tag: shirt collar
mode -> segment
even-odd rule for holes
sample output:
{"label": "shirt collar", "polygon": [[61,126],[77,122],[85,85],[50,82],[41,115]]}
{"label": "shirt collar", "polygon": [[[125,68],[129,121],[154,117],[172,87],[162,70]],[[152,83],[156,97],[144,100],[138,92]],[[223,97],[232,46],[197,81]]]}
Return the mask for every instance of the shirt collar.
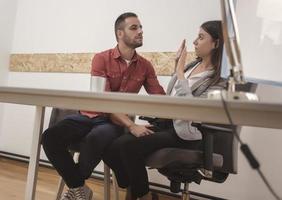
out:
{"label": "shirt collar", "polygon": [[[113,57],[116,59],[122,58],[120,52],[118,48],[118,44],[113,50]],[[135,51],[134,55],[131,61],[132,62],[136,62],[139,58],[139,56],[136,51]]]}

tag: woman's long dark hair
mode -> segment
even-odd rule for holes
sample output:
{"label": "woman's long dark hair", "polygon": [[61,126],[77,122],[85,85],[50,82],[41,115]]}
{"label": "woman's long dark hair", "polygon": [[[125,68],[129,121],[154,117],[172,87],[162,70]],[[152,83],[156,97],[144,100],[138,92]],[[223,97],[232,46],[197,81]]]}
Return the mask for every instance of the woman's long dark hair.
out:
{"label": "woman's long dark hair", "polygon": [[222,25],[221,21],[217,20],[213,21],[208,21],[202,24],[201,27],[201,28],[209,34],[213,39],[216,44],[216,48],[212,50],[211,62],[215,68],[215,75],[214,75],[212,84],[216,84],[220,79],[221,69],[221,64],[223,48],[224,41],[223,38]]}

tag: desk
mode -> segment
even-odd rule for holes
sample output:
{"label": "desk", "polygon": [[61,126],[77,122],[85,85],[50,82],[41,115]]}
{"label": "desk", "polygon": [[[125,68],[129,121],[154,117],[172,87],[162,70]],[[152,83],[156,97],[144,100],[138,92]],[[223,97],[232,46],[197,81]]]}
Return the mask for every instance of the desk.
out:
{"label": "desk", "polygon": [[[0,87],[0,102],[28,105],[32,105],[36,106],[36,111],[30,158],[27,180],[25,200],[33,200],[35,195],[38,162],[40,150],[40,137],[42,132],[45,107],[55,107],[73,109],[91,110],[107,112],[115,112],[128,114],[154,116],[166,118],[173,118],[218,123],[229,123],[222,107],[222,102],[218,100],[213,100],[197,98],[193,98],[173,97],[156,95],[150,96],[144,95],[117,93],[96,93],[80,91],[71,91],[27,88],[7,87]],[[231,101],[227,101],[230,112],[234,123],[238,125],[254,126],[261,127],[282,129],[282,103]]]}

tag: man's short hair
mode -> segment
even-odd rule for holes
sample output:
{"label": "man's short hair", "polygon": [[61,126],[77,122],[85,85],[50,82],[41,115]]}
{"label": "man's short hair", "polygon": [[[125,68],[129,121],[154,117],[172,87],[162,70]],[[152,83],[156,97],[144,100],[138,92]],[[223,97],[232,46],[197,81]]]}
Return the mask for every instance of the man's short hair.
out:
{"label": "man's short hair", "polygon": [[130,17],[137,17],[135,18],[139,17],[134,13],[130,12],[127,12],[122,14],[116,19],[114,27],[115,28],[115,32],[116,40],[118,40],[117,33],[117,31],[122,29],[125,27],[123,27],[125,20],[126,19]]}

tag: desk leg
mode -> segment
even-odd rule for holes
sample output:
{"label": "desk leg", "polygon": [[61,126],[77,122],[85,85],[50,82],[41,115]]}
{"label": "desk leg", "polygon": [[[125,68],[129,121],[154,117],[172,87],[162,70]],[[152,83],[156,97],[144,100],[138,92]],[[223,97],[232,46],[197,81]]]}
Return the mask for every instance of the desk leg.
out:
{"label": "desk leg", "polygon": [[104,162],[104,200],[110,200],[110,169]]}
{"label": "desk leg", "polygon": [[119,187],[117,182],[116,177],[113,171],[112,172],[112,178],[114,193],[114,200],[119,200]]}
{"label": "desk leg", "polygon": [[38,172],[38,168],[40,152],[41,144],[40,145],[41,139],[41,134],[43,130],[44,115],[45,111],[45,107],[37,106],[36,107],[35,117],[34,126],[32,140],[31,150],[29,164],[28,171],[26,188],[25,195],[25,200],[34,200],[35,198],[36,185]]}

